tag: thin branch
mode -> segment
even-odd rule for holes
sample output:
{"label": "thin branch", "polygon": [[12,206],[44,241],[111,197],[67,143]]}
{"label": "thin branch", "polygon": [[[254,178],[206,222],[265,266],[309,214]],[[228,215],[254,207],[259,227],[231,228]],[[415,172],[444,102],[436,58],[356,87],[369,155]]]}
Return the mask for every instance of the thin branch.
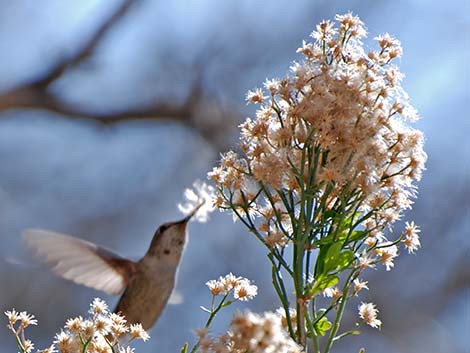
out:
{"label": "thin branch", "polygon": [[239,119],[237,110],[224,110],[219,102],[204,96],[204,91],[202,86],[204,70],[207,64],[206,57],[202,56],[196,63],[192,71],[197,73],[193,86],[187,96],[186,100],[181,103],[171,103],[158,101],[142,107],[130,108],[119,111],[102,111],[85,108],[81,105],[73,104],[61,99],[50,90],[50,86],[59,79],[70,69],[76,67],[89,58],[109,31],[126,15],[131,7],[138,0],[124,0],[97,29],[79,49],[71,56],[65,57],[40,76],[22,85],[0,94],[0,112],[12,109],[32,109],[46,110],[59,115],[65,119],[91,121],[100,126],[107,126],[122,122],[134,120],[161,120],[181,122],[195,130],[210,144],[219,151],[227,149],[231,141],[226,137],[230,135],[230,130]]}
{"label": "thin branch", "polygon": [[75,54],[70,57],[60,60],[45,74],[29,84],[40,88],[47,88],[49,85],[62,76],[67,69],[78,66],[80,64],[91,56],[101,41],[113,26],[126,15],[130,8],[135,2],[135,0],[123,0],[121,4],[111,13],[110,17],[99,26],[93,35],[91,35],[81,49],[77,50]]}
{"label": "thin branch", "polygon": [[153,120],[174,121],[183,123],[196,131],[217,150],[225,150],[231,140],[227,138],[234,122],[240,120],[233,118],[239,111],[225,110],[215,97],[206,97],[202,86],[204,69],[207,64],[207,58],[203,55],[195,65],[193,72],[199,73],[185,101],[178,103],[163,101],[156,101],[147,105],[134,108],[126,108],[122,110],[101,111],[88,108],[62,100],[50,90],[50,86],[64,75],[68,70],[76,67],[89,58],[109,31],[127,14],[132,5],[138,2],[134,0],[124,0],[72,56],[64,57],[43,74],[22,85],[0,94],[0,112],[12,109],[23,109],[46,110],[59,115],[64,119],[92,121],[99,126],[107,126],[125,121],[140,120]]}
{"label": "thin branch", "polygon": [[97,29],[76,53],[69,57],[65,57],[58,61],[48,70],[44,73],[24,84],[14,88],[0,95],[0,111],[18,108],[33,108],[50,110],[58,113],[79,116],[85,115],[76,108],[73,108],[67,104],[60,101],[56,96],[49,92],[49,86],[58,79],[70,68],[77,66],[90,57],[103,38],[109,31],[120,19],[124,17],[130,8],[135,2],[135,0],[124,0]]}

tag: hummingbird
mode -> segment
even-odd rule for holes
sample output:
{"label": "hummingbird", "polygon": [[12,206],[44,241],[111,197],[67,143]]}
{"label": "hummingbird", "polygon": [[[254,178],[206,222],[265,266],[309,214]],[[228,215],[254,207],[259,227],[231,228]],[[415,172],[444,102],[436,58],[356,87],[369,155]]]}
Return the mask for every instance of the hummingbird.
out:
{"label": "hummingbird", "polygon": [[110,295],[122,294],[114,312],[122,314],[129,323],[141,323],[143,328],[147,330],[153,326],[163,311],[174,289],[179,265],[187,240],[187,223],[202,205],[201,204],[180,221],[164,223],[156,231],[146,254],[138,261],[134,261],[124,258],[108,249],[75,237],[47,230],[31,229],[23,231],[23,239],[41,261],[50,266],[54,273],[66,279],[104,292]]}

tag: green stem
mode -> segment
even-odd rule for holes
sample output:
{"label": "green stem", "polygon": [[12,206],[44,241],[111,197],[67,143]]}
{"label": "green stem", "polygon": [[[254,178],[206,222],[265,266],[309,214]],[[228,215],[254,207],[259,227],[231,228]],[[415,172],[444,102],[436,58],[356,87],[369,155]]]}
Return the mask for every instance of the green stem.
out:
{"label": "green stem", "polygon": [[331,331],[327,343],[325,347],[324,353],[330,353],[332,346],[334,342],[334,339],[340,327],[341,320],[346,306],[349,289],[351,283],[351,279],[352,279],[356,271],[357,270],[353,269],[350,274],[343,288],[343,293],[341,298],[340,303],[335,319],[332,330]]}
{"label": "green stem", "polygon": [[[315,331],[313,329],[311,337],[312,339],[314,349],[314,353],[320,353],[319,342],[318,338]],[[313,319],[316,320],[316,308],[315,297],[313,297],[311,301],[312,315]],[[315,324],[314,322],[310,325],[314,328]]]}
{"label": "green stem", "polygon": [[26,352],[25,351],[25,348],[22,343],[18,335],[18,334],[15,333],[15,336],[18,347],[21,352],[22,353]]}
{"label": "green stem", "polygon": [[282,277],[271,253],[268,256],[268,257],[272,264],[272,279],[273,285],[278,296],[281,302],[284,309],[286,315],[286,319],[289,331],[290,336],[295,340],[295,332],[294,332],[290,316],[290,307],[287,294]]}
{"label": "green stem", "polygon": [[[216,315],[221,309],[224,305],[225,301],[230,293],[229,291],[228,294],[227,292],[219,303],[215,310],[212,310],[206,323],[204,327],[205,328],[209,328],[209,327]],[[198,341],[191,350],[190,353],[195,353],[199,347],[200,343],[200,340],[198,340]],[[212,309],[212,305],[211,304],[211,309]]]}
{"label": "green stem", "polygon": [[93,337],[92,335],[91,337],[87,339],[83,346],[83,348],[82,353],[86,353],[88,348],[88,346],[90,343]]}

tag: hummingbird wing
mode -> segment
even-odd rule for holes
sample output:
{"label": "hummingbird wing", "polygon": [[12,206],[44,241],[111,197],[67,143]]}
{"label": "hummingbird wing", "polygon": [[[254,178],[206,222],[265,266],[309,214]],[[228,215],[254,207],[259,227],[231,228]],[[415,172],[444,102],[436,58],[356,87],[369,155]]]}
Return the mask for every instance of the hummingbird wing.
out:
{"label": "hummingbird wing", "polygon": [[35,251],[35,255],[44,263],[50,266],[54,273],[64,278],[72,281],[104,292],[111,295],[117,295],[125,288],[136,271],[137,264],[130,260],[123,258],[109,250],[87,241],[83,240],[67,235],[47,230],[35,229],[29,229],[24,231],[22,235],[24,240],[29,247]]}
{"label": "hummingbird wing", "polygon": [[168,300],[168,304],[173,305],[179,305],[183,303],[184,302],[184,298],[183,294],[179,291],[175,289],[174,289],[171,294]]}

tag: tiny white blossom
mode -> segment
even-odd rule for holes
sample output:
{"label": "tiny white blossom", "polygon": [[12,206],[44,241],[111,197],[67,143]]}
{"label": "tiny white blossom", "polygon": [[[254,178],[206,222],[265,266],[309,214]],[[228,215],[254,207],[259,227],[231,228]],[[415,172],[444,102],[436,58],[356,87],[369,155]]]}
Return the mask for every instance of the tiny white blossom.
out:
{"label": "tiny white blossom", "polygon": [[178,207],[181,212],[186,215],[192,215],[195,220],[202,223],[207,222],[209,217],[209,213],[213,212],[215,208],[214,206],[215,192],[214,188],[198,180],[193,183],[193,189],[189,188],[185,190],[184,195],[186,202],[178,204]]}
{"label": "tiny white blossom", "polygon": [[373,303],[361,303],[361,304],[358,309],[360,318],[363,319],[366,324],[374,328],[378,328],[380,327],[382,323],[381,321],[377,319],[377,315],[378,311]]}
{"label": "tiny white blossom", "polygon": [[149,334],[145,331],[140,323],[136,323],[138,324],[131,324],[129,332],[134,338],[141,339],[145,342],[146,341],[150,338]]}
{"label": "tiny white blossom", "polygon": [[420,230],[417,225],[413,222],[410,223],[406,222],[406,226],[404,234],[404,238],[403,242],[405,246],[409,253],[414,253],[421,245],[419,237]]}
{"label": "tiny white blossom", "polygon": [[257,294],[257,286],[250,283],[250,281],[246,279],[242,279],[244,280],[240,280],[240,282],[234,289],[234,298],[237,300],[243,301],[247,301],[253,299]]}
{"label": "tiny white blossom", "polygon": [[23,328],[28,326],[31,325],[37,325],[37,320],[36,320],[34,315],[31,315],[29,314],[25,311],[24,311],[19,314],[19,318],[21,321],[21,325]]}
{"label": "tiny white blossom", "polygon": [[359,292],[363,289],[369,290],[368,285],[368,281],[363,281],[357,278],[353,281],[354,286],[353,293],[357,296]]}
{"label": "tiny white blossom", "polygon": [[252,91],[248,91],[246,95],[246,99],[247,103],[262,103],[266,98],[262,89],[258,88]]}
{"label": "tiny white blossom", "polygon": [[90,306],[90,313],[95,314],[101,314],[107,312],[108,308],[107,304],[101,299],[99,298],[95,298]]}

